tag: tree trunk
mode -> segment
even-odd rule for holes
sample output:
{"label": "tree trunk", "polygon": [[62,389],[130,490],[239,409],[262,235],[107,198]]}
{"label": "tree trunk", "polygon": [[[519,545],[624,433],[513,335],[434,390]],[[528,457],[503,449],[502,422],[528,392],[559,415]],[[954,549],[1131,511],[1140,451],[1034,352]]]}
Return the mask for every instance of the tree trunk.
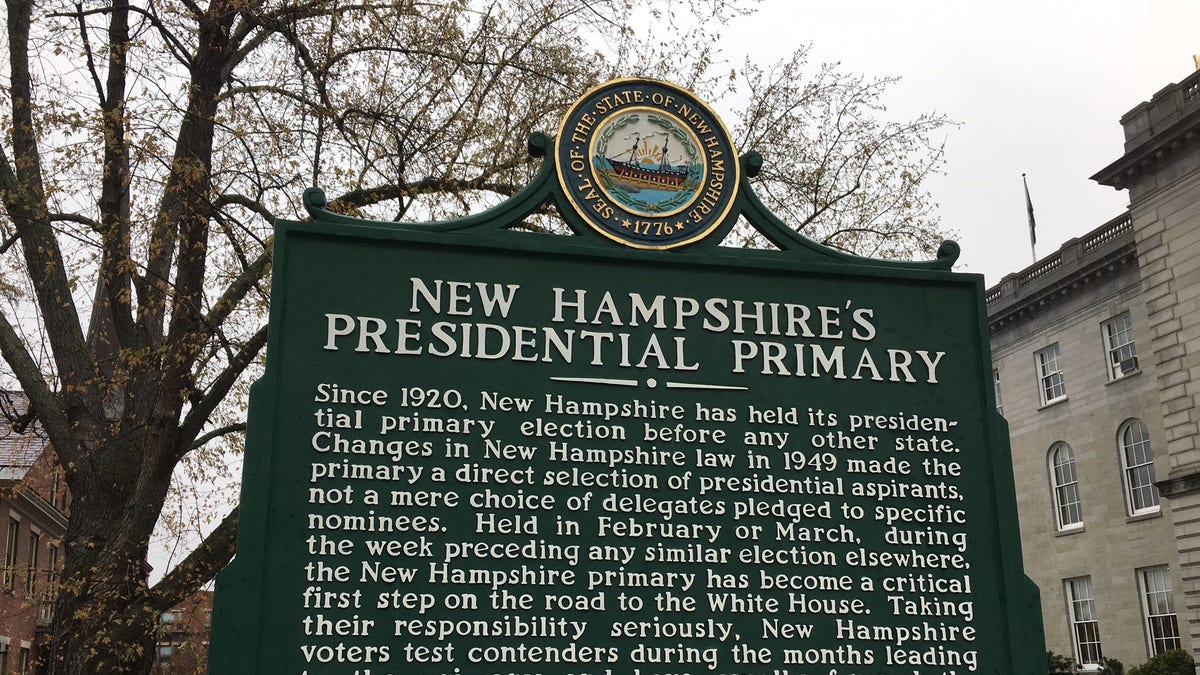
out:
{"label": "tree trunk", "polygon": [[[129,462],[131,458],[150,458],[156,454],[146,449],[156,445],[152,435],[139,435],[138,441],[118,443],[92,451],[90,467],[76,470],[72,487],[71,514],[64,539],[64,566],[55,607],[46,673],[52,675],[149,674],[154,663],[157,621],[163,607],[148,585],[147,545],[157,519],[157,510],[149,505],[162,503],[170,481],[170,469],[143,459],[146,464]],[[128,480],[114,481],[114,476],[125,476]]]}
{"label": "tree trunk", "polygon": [[[86,518],[72,518],[65,539],[66,552],[61,584],[55,607],[47,673],[51,675],[85,675],[107,673],[145,674],[150,672],[154,655],[157,612],[150,606],[145,562],[132,553],[124,556],[102,551],[95,543],[107,537],[124,535],[111,531],[111,524],[89,514]],[[112,510],[86,506],[98,514]]]}

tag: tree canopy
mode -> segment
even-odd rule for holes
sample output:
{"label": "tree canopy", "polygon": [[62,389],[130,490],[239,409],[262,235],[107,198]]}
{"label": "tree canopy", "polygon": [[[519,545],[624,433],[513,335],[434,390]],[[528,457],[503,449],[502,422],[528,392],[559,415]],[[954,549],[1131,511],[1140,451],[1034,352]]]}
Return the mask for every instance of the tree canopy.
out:
{"label": "tree canopy", "polygon": [[725,0],[662,3],[631,0],[396,0],[361,3],[332,0],[6,1],[0,152],[0,354],[57,454],[74,500],[64,544],[64,569],[54,615],[49,669],[54,673],[148,672],[152,657],[156,617],[210,579],[233,556],[236,508],[206,531],[206,538],[151,586],[146,554],[174,478],[205,471],[205,457],[240,447],[246,389],[263,357],[273,218],[301,218],[300,196],[308,185],[324,187],[333,209],[388,219],[434,219],[474,212],[520,190],[537,166],[521,151],[530,132],[556,130],[560,114],[581,92],[613,76],[648,76],[674,81],[705,96],[725,115],[740,149],[760,151],[767,160],[756,189],[782,218],[819,242],[867,255],[932,257],[942,234],[923,180],[941,167],[940,131],[950,123],[935,113],[904,121],[885,121],[882,99],[892,80],[845,74],[835,65],[811,66],[805,48],[779,64],[731,64],[713,50],[721,22],[746,10]]}

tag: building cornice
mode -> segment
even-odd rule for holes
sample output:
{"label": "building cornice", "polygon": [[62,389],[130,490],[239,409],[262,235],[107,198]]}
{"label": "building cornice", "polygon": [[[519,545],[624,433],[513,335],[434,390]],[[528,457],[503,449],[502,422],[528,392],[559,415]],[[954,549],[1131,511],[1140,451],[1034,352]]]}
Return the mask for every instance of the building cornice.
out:
{"label": "building cornice", "polygon": [[1170,85],[1155,94],[1151,101],[1141,103],[1120,119],[1126,135],[1125,154],[1090,178],[1101,184],[1120,189],[1127,188],[1142,176],[1155,171],[1180,151],[1200,141],[1200,70],[1179,83]]}
{"label": "building cornice", "polygon": [[1194,465],[1179,467],[1171,472],[1171,476],[1156,483],[1162,497],[1170,499],[1189,494],[1200,492],[1200,466]]}
{"label": "building cornice", "polygon": [[1057,300],[1070,295],[1077,289],[1130,267],[1136,268],[1137,254],[1130,214],[1125,213],[1079,238],[1069,240],[1057,251],[1021,271],[1007,275],[999,283],[988,290],[985,296],[990,327],[993,332],[1017,320],[1032,316]]}
{"label": "building cornice", "polygon": [[41,515],[42,522],[58,529],[51,534],[55,536],[60,536],[65,533],[67,526],[67,517],[63,512],[53,506],[45,499],[19,481],[0,480],[0,492],[11,500],[24,506],[23,511],[28,513]]}

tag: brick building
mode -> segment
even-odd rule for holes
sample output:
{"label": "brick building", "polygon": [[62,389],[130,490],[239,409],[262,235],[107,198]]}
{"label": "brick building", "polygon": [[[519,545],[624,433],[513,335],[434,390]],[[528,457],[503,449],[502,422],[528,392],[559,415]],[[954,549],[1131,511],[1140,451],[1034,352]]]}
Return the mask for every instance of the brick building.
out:
{"label": "brick building", "polygon": [[209,590],[202,590],[189,597],[183,602],[162,614],[159,621],[159,632],[157,636],[156,655],[152,672],[156,675],[204,675],[207,671],[207,656],[211,623],[213,593]]}
{"label": "brick building", "polygon": [[1129,191],[1130,210],[1021,271],[1007,276],[987,294],[998,405],[1009,423],[1026,572],[1040,587],[1048,648],[1091,665],[1108,656],[1131,666],[1171,647],[1195,652],[1200,646],[1200,415],[1196,408],[1200,377],[1200,70],[1178,84],[1169,85],[1122,117],[1126,140],[1123,156],[1092,178],[1103,184]]}
{"label": "brick building", "polygon": [[48,632],[57,578],[62,563],[61,541],[66,529],[69,498],[53,456],[36,423],[25,415],[25,399],[19,394],[0,392],[0,531],[3,537],[3,565],[0,569],[0,675],[34,673]]}

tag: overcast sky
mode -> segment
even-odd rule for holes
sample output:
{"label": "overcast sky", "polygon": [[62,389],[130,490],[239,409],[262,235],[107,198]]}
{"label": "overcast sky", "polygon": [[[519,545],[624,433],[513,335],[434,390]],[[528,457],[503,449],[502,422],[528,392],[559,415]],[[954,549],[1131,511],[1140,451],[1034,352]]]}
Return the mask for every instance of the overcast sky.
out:
{"label": "overcast sky", "polygon": [[1125,211],[1128,193],[1096,184],[1088,178],[1121,155],[1123,142],[1120,116],[1167,85],[1184,79],[1195,70],[1193,54],[1200,54],[1200,0],[1009,0],[1003,3],[978,0],[764,0],[757,14],[733,21],[722,42],[726,57],[736,63],[745,55],[765,63],[787,56],[798,44],[811,43],[813,62],[840,61],[845,70],[875,76],[895,75],[903,78],[887,96],[888,114],[900,118],[930,109],[945,113],[963,125],[947,133],[948,175],[930,183],[944,226],[957,231],[962,251],[959,270],[984,274],[989,286],[1032,263],[1021,174],[1027,173],[1037,224],[1039,258]]}

